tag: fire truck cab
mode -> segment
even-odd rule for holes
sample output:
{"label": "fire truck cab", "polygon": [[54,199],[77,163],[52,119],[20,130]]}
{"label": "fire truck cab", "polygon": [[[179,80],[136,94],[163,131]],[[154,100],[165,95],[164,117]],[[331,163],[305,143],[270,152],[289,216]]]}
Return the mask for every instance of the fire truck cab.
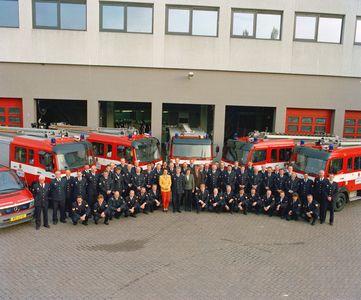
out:
{"label": "fire truck cab", "polygon": [[[213,145],[212,141],[209,137],[201,128],[193,129],[187,124],[181,124],[179,127],[169,126],[166,127],[168,141],[165,152],[168,161],[172,160],[173,162],[177,157],[182,165],[185,162],[189,163],[192,158],[196,163],[207,164],[205,163],[213,164]],[[216,152],[219,152],[219,146],[216,147]]]}
{"label": "fire truck cab", "polygon": [[146,169],[148,164],[152,162],[157,163],[162,163],[159,140],[151,135],[151,133],[142,135],[134,128],[114,128],[92,127],[65,125],[64,123],[59,123],[57,124],[51,124],[50,128],[65,129],[72,134],[83,134],[88,141],[92,144],[97,163],[97,168],[104,172],[106,165],[112,163],[120,163],[121,158],[124,158],[127,164],[134,164],[137,160],[140,166],[143,170]]}
{"label": "fire truck cab", "polygon": [[2,154],[0,157],[0,164],[7,166],[16,172],[19,177],[30,185],[37,181],[40,175],[45,176],[46,182],[50,182],[51,178],[55,178],[55,171],[61,171],[62,175],[65,176],[65,170],[70,169],[73,176],[76,176],[76,171],[83,170],[85,163],[94,164],[94,158],[91,144],[79,136],[75,137],[69,137],[67,131],[40,129],[16,128],[0,127],[0,150]]}
{"label": "fire truck cab", "polygon": [[361,140],[351,139],[325,138],[313,143],[305,144],[301,142],[301,145],[294,148],[289,163],[298,177],[302,178],[305,172],[309,173],[309,178],[313,180],[318,176],[320,170],[325,170],[325,178],[332,172],[335,176],[335,180],[338,184],[340,188],[334,208],[336,212],[343,209],[347,202],[361,199]]}

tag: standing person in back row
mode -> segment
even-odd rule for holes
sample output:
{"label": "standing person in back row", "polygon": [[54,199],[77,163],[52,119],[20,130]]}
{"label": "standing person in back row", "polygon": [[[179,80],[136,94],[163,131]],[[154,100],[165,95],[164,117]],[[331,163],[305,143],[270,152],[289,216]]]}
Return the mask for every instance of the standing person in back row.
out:
{"label": "standing person in back row", "polygon": [[172,182],[171,177],[172,176],[168,175],[168,170],[166,169],[163,170],[163,175],[159,176],[159,185],[161,189],[161,194],[163,205],[163,211],[168,212],[168,208],[170,199],[171,189]]}
{"label": "standing person in back row", "polygon": [[181,172],[181,167],[177,167],[176,172],[176,173],[172,178],[172,194],[173,208],[173,212],[174,214],[177,210],[180,214],[180,202],[184,191],[184,187],[185,183],[184,176]]}
{"label": "standing person in back row", "polygon": [[57,212],[59,206],[60,209],[60,221],[63,223],[67,223],[65,219],[66,219],[65,206],[65,198],[66,180],[61,178],[61,172],[56,170],[55,174],[56,178],[53,178],[50,182],[50,190],[52,198],[53,208],[53,224],[56,225],[58,221]]}
{"label": "standing person in back row", "polygon": [[334,217],[334,205],[339,189],[338,183],[334,181],[334,174],[330,173],[328,182],[325,183],[323,187],[323,201],[320,221],[321,225],[325,221],[328,208],[329,208],[330,212],[330,217],[329,221],[331,226],[333,225]]}
{"label": "standing person in back row", "polygon": [[36,226],[36,230],[40,230],[41,220],[41,209],[43,212],[43,221],[44,227],[49,228],[50,228],[49,224],[48,223],[48,197],[50,193],[50,185],[46,183],[45,182],[45,177],[41,175],[40,177],[39,175],[39,182],[33,185],[33,192],[35,211]]}
{"label": "standing person in back row", "polygon": [[185,183],[184,187],[185,201],[185,211],[191,212],[192,206],[193,195],[195,188],[195,183],[193,174],[191,174],[191,168],[188,167],[184,176]]}

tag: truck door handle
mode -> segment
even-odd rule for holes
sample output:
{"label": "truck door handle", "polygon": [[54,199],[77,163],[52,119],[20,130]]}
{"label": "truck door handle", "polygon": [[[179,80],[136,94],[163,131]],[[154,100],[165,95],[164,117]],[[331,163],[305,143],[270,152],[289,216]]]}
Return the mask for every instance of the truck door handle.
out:
{"label": "truck door handle", "polygon": [[37,174],[41,174],[42,173],[38,171]]}

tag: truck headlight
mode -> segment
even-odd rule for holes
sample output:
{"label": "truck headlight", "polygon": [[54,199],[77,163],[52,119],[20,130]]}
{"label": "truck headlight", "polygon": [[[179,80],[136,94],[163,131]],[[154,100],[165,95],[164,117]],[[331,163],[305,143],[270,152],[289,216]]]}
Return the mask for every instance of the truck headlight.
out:
{"label": "truck headlight", "polygon": [[34,207],[34,199],[30,199],[32,200],[29,202],[29,208]]}

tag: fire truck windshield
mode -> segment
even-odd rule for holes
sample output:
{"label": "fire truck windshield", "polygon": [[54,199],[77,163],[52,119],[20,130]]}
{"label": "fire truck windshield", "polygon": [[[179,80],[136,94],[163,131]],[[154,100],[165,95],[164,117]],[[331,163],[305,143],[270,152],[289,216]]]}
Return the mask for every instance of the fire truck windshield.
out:
{"label": "fire truck windshield", "polygon": [[90,165],[94,164],[94,159],[90,144],[87,142],[79,142],[75,143],[66,143],[53,146],[53,151],[56,157],[57,165],[59,171],[64,171],[67,169],[78,169],[84,167],[85,163],[89,163]]}
{"label": "fire truck windshield", "polygon": [[212,143],[210,139],[185,138],[173,138],[173,150],[172,157],[189,158],[197,158],[206,159],[204,158],[211,159],[212,157]]}
{"label": "fire truck windshield", "polygon": [[247,150],[239,149],[241,150],[237,150],[238,156],[237,154],[238,161],[240,165],[247,165],[247,161],[249,156],[249,152],[251,151]]}
{"label": "fire truck windshield", "polygon": [[25,187],[24,183],[20,180],[20,179],[13,171],[9,170],[5,171],[0,172],[0,194],[10,193],[11,192],[23,190]]}
{"label": "fire truck windshield", "polygon": [[136,159],[141,163],[150,162],[154,161],[159,160],[161,156],[160,153],[160,148],[158,139],[154,138],[149,138],[147,139],[142,139],[136,140],[132,142],[132,146],[135,150],[136,155]]}
{"label": "fire truck windshield", "polygon": [[318,175],[320,170],[326,170],[327,160],[322,159],[313,157],[306,156],[301,154],[296,154],[298,155],[295,155],[292,163],[293,169],[296,171],[303,172],[307,172],[316,176]]}

